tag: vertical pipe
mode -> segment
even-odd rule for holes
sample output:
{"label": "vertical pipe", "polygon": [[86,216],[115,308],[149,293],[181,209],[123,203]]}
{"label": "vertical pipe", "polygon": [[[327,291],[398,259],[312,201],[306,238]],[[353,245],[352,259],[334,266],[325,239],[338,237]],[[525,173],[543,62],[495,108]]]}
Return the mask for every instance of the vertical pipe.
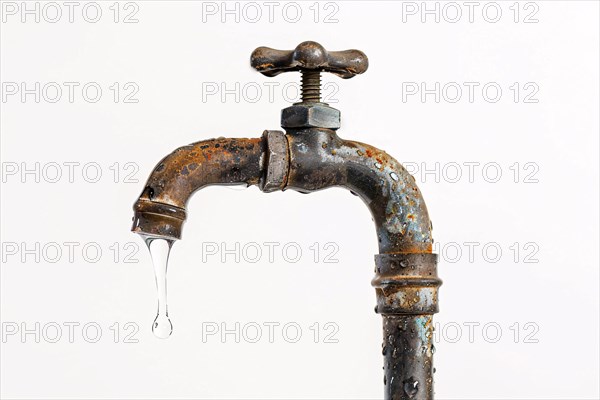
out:
{"label": "vertical pipe", "polygon": [[385,393],[384,400],[433,399],[433,355],[434,351],[433,338],[433,325],[431,313],[421,315],[383,315],[383,346],[382,353],[384,357],[384,387]]}
{"label": "vertical pipe", "polygon": [[377,294],[377,312],[383,315],[383,336],[382,353],[384,357],[384,385],[385,400],[433,399],[433,354],[435,350],[433,342],[433,314],[438,311],[438,291],[441,281],[437,276],[437,255],[429,253],[396,253],[376,255],[376,275],[372,282]]}

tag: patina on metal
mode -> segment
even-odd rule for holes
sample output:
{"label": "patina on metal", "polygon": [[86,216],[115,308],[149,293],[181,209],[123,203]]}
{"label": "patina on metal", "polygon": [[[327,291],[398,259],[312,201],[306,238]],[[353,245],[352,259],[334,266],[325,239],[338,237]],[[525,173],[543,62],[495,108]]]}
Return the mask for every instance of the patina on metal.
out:
{"label": "patina on metal", "polygon": [[273,77],[283,72],[298,71],[302,72],[302,101],[283,110],[281,124],[286,132],[266,130],[258,139],[211,139],[179,148],[159,162],[150,176],[140,197],[134,206],[133,232],[180,240],[186,213],[186,204],[192,194],[205,186],[235,184],[257,185],[264,193],[289,189],[306,193],[333,187],[344,187],[360,197],[368,207],[375,223],[380,252],[375,257],[375,276],[371,284],[376,288],[377,304],[375,310],[383,316],[383,342],[385,399],[433,399],[433,328],[432,315],[438,311],[438,291],[441,281],[437,275],[437,256],[432,253],[432,228],[425,203],[413,177],[390,155],[369,145],[340,138],[335,132],[340,126],[340,112],[320,100],[320,72],[330,72],[347,79],[367,71],[368,63],[366,55],[358,50],[328,52],[317,42],[303,42],[290,52],[262,47],[256,49],[251,56],[251,65],[266,76]]}

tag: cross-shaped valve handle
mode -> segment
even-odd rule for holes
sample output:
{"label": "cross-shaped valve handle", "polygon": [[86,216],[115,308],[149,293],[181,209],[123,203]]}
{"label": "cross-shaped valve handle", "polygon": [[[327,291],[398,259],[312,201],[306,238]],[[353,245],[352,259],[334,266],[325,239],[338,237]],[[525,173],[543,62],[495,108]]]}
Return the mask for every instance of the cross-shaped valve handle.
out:
{"label": "cross-shaped valve handle", "polygon": [[297,71],[302,72],[302,103],[320,103],[320,72],[329,72],[346,79],[351,78],[366,71],[368,67],[368,58],[362,51],[356,50],[334,51],[329,52],[319,43],[311,41],[305,41],[297,46],[294,50],[278,50],[266,47],[260,47],[254,50],[251,56],[251,66],[266,76],[272,77],[284,72]]}

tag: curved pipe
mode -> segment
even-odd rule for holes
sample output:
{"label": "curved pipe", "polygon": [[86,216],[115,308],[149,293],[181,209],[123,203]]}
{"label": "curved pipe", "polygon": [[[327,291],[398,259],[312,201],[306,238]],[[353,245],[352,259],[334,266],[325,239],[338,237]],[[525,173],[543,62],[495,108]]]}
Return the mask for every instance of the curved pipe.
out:
{"label": "curved pipe", "polygon": [[334,186],[345,187],[361,198],[370,210],[376,226],[380,254],[376,255],[375,277],[371,284],[376,288],[377,300],[376,312],[382,314],[384,331],[382,347],[384,358],[384,375],[385,399],[433,399],[433,326],[432,315],[438,311],[438,291],[441,281],[437,276],[437,256],[432,253],[432,226],[425,203],[413,177],[393,158],[386,153],[366,144],[340,139],[333,130],[318,128],[288,131],[289,153],[289,171],[286,188],[306,192],[311,192]]}
{"label": "curved pipe", "polygon": [[251,139],[233,138],[220,138],[202,141],[178,148],[158,163],[151,174],[140,197],[134,206],[134,215],[132,231],[137,233],[173,239],[180,239],[183,223],[186,217],[185,205],[193,193],[209,185],[231,185],[240,184],[253,185],[258,184],[262,174],[262,165],[264,161],[264,142],[262,138]]}
{"label": "curved pipe", "polygon": [[372,282],[377,294],[376,312],[382,314],[384,322],[384,339],[383,343],[385,399],[433,399],[433,330],[432,315],[438,311],[437,291],[442,282],[437,277],[437,257],[432,253],[431,224],[424,201],[413,177],[394,159],[386,153],[366,144],[340,139],[333,130],[321,128],[289,129],[286,135],[277,131],[267,131],[259,139],[212,139],[179,148],[165,158],[155,167],[140,197],[134,206],[135,213],[132,231],[138,233],[180,240],[182,225],[186,215],[185,207],[192,194],[205,186],[219,184],[258,184],[264,192],[290,189],[306,193],[336,186],[347,188],[362,199],[371,211],[377,230],[380,254],[375,256],[375,277]]}
{"label": "curved pipe", "polygon": [[332,129],[311,129],[288,132],[290,156],[290,168],[286,188],[306,192],[310,192],[334,186],[344,187],[361,197],[370,210],[376,226],[380,253],[431,253],[432,246],[431,224],[425,203],[413,177],[393,158],[383,151],[366,144],[340,139]]}
{"label": "curved pipe", "polygon": [[[393,158],[383,151],[363,143],[342,140],[331,129],[312,129],[288,132],[287,137],[289,152],[283,151],[276,155],[281,159],[274,159],[273,148],[268,152],[269,141],[273,142],[277,137],[267,137],[251,139],[223,138],[202,141],[178,148],[159,162],[151,174],[140,197],[135,205],[134,232],[167,236],[174,239],[180,239],[186,204],[193,193],[209,185],[259,184],[261,178],[276,163],[288,164],[288,168],[279,168],[280,174],[288,174],[280,181],[288,181],[280,189],[290,189],[307,193],[335,186],[344,187],[360,197],[368,207],[376,225],[380,253],[430,253],[432,248],[431,224],[425,203],[413,177]],[[152,222],[157,219],[154,215],[165,216],[175,221],[163,220]],[[159,225],[168,222],[172,226],[168,228]]]}

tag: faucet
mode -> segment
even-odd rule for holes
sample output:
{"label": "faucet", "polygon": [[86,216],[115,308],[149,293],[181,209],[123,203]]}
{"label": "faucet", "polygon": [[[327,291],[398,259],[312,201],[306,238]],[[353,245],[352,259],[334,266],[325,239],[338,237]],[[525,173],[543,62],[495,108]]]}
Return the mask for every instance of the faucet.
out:
{"label": "faucet", "polygon": [[375,276],[371,283],[376,291],[376,312],[383,316],[384,399],[433,399],[433,314],[438,312],[438,289],[442,282],[437,275],[437,255],[432,253],[432,226],[423,197],[413,177],[400,163],[383,151],[366,144],[340,138],[336,132],[340,127],[340,112],[321,101],[320,90],[321,72],[329,72],[345,79],[364,73],[368,67],[368,58],[359,50],[329,51],[314,41],[305,41],[289,52],[260,46],[251,55],[251,66],[269,78],[284,72],[299,71],[301,75],[301,101],[281,110],[281,127],[286,131],[266,130],[260,138],[222,138],[200,141],[177,149],[160,161],[154,169],[135,205],[132,231],[139,234],[173,240],[180,239],[186,215],[186,204],[193,193],[209,185],[257,184],[263,193],[289,189],[305,193],[333,187],[344,187],[362,199],[372,213],[379,244],[379,254],[375,255]]}

